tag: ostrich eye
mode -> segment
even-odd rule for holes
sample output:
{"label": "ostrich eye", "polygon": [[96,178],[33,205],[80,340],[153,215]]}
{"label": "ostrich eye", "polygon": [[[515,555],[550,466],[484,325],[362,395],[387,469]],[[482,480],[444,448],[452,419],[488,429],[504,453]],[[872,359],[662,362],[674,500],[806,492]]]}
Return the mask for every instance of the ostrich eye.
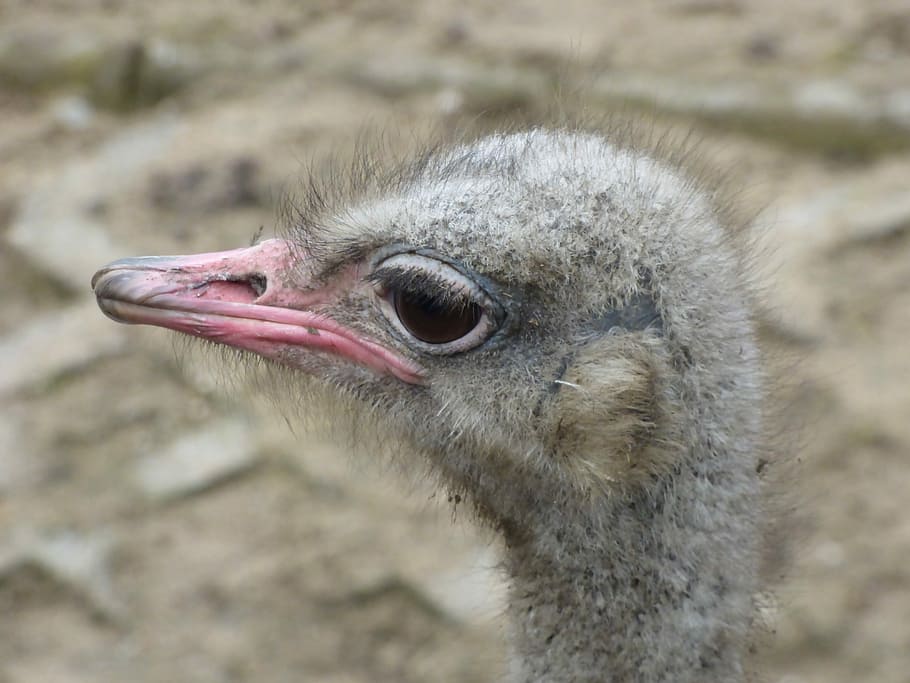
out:
{"label": "ostrich eye", "polygon": [[487,292],[470,277],[446,262],[419,254],[407,253],[394,255],[378,264],[368,278],[373,282],[382,312],[409,345],[420,351],[440,355],[450,355],[466,351],[483,343],[496,331],[499,308]]}
{"label": "ostrich eye", "polygon": [[429,344],[443,344],[455,341],[465,336],[478,325],[482,316],[482,309],[478,304],[471,302],[457,302],[453,305],[422,294],[405,291],[395,291],[393,295],[394,308],[400,322],[414,337]]}

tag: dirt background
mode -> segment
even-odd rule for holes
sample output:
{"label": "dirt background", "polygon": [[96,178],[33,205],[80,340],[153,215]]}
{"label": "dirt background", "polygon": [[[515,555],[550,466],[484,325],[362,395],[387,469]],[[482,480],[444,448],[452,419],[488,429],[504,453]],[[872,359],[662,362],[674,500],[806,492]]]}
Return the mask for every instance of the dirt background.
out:
{"label": "dirt background", "polygon": [[501,578],[494,571],[496,549],[433,494],[291,429],[271,407],[220,380],[195,354],[176,352],[166,332],[118,327],[98,314],[87,286],[94,268],[118,256],[220,249],[247,243],[260,227],[275,229],[279,196],[329,149],[347,153],[363,127],[409,130],[445,129],[471,118],[492,123],[549,107],[556,89],[573,92],[593,112],[623,111],[695,133],[708,160],[731,176],[768,247],[760,256],[769,284],[765,336],[794,358],[787,411],[802,428],[789,456],[800,461],[792,488],[807,522],[797,539],[797,562],[764,611],[776,632],[761,656],[767,681],[785,683],[910,682],[910,353],[910,5],[904,0],[623,0],[373,2],[368,0],[140,2],[0,0],[0,568],[0,682],[493,681],[502,676]]}

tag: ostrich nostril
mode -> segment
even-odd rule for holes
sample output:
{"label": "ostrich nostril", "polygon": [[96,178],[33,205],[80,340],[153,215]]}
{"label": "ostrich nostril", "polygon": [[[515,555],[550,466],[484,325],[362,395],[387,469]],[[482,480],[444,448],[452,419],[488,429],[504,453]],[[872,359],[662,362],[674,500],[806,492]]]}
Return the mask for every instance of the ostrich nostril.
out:
{"label": "ostrich nostril", "polygon": [[267,289],[267,278],[259,273],[246,277],[234,277],[209,280],[198,284],[190,290],[196,298],[229,300],[240,303],[252,303],[261,297]]}
{"label": "ostrich nostril", "polygon": [[251,288],[256,294],[257,298],[262,296],[267,289],[268,282],[266,276],[259,274],[255,274],[250,276],[247,280]]}

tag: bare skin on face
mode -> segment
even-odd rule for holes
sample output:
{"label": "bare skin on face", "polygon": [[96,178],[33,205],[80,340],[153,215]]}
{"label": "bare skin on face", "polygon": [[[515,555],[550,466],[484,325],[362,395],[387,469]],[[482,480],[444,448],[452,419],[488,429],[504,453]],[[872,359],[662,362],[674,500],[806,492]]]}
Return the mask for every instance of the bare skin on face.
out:
{"label": "bare skin on face", "polygon": [[332,303],[337,297],[337,280],[351,280],[353,276],[339,277],[331,286],[308,290],[305,283],[287,286],[300,251],[284,240],[272,239],[249,248],[191,256],[157,256],[126,259],[112,263],[94,276],[92,283],[100,306],[106,314],[117,322],[154,325],[250,351],[280,362],[288,358],[288,346],[333,354],[374,371],[391,375],[406,383],[419,384],[423,379],[422,371],[416,364],[322,315],[312,312],[313,307]]}

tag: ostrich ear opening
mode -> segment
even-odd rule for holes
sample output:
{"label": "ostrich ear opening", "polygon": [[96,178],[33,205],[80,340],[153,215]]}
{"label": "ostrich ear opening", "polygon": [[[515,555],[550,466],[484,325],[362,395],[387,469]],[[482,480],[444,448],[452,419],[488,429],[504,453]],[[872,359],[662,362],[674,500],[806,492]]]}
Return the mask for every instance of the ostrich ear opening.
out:
{"label": "ostrich ear opening", "polygon": [[588,343],[576,356],[556,386],[551,434],[553,450],[563,466],[582,489],[589,491],[628,491],[670,469],[677,458],[673,439],[674,408],[668,380],[673,370],[658,338],[648,334],[635,334],[622,337],[607,336]]}

